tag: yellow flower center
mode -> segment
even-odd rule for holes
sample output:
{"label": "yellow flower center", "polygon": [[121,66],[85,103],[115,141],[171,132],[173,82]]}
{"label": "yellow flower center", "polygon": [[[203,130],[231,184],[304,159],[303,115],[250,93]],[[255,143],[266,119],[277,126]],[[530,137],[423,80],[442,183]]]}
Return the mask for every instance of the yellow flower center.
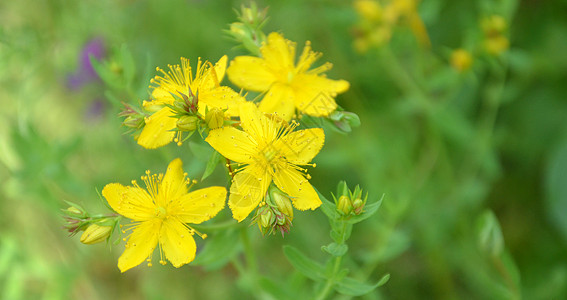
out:
{"label": "yellow flower center", "polygon": [[287,82],[288,84],[292,82],[294,75],[292,71],[288,71],[287,76]]}
{"label": "yellow flower center", "polygon": [[167,212],[165,208],[160,206],[156,210],[156,217],[162,219],[162,220],[166,218]]}

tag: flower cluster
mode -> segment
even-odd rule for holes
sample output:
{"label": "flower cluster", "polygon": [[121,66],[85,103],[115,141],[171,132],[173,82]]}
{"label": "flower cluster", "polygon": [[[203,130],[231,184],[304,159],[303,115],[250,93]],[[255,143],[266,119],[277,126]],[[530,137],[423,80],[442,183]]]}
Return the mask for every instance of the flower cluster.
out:
{"label": "flower cluster", "polygon": [[407,25],[411,30],[421,45],[430,46],[430,41],[425,26],[417,11],[417,0],[391,0],[386,1],[374,0],[358,0],[354,2],[354,7],[361,19],[354,30],[355,36],[354,46],[357,51],[361,52],[365,52],[374,47],[379,47],[389,42],[395,27],[399,25]]}
{"label": "flower cluster", "polygon": [[[239,22],[232,24],[229,32],[236,40],[241,41],[253,56],[238,56],[229,64],[227,55],[220,58],[215,64],[199,59],[192,65],[188,59],[182,57],[180,64],[168,65],[166,70],[157,67],[158,74],[150,81],[150,97],[139,106],[126,103],[120,115],[125,118],[123,125],[129,128],[138,144],[147,149],[163,147],[173,141],[179,146],[197,131],[202,139],[195,141],[210,145],[218,155],[224,157],[227,173],[231,179],[228,196],[228,205],[235,220],[242,222],[256,209],[252,219],[264,234],[289,232],[294,217],[293,208],[300,210],[314,210],[323,203],[309,180],[308,168],[317,166],[312,161],[325,144],[325,134],[323,128],[310,128],[298,122],[303,118],[320,118],[346,132],[359,121],[355,114],[343,111],[336,103],[335,97],[349,89],[348,81],[328,79],[325,74],[333,66],[329,63],[311,67],[322,55],[313,51],[309,41],[296,61],[296,44],[286,39],[279,33],[262,34],[260,29],[265,20],[265,12],[252,7],[244,9]],[[81,241],[88,245],[109,239],[115,230],[127,235],[125,249],[118,261],[118,268],[123,272],[145,262],[151,267],[154,248],[159,248],[159,262],[179,267],[194,260],[196,252],[195,233],[205,239],[206,234],[198,232],[191,224],[199,224],[212,218],[224,208],[227,197],[227,187],[213,186],[189,192],[190,187],[197,181],[188,179],[182,168],[182,161],[178,158],[170,163],[165,174],[151,174],[148,170],[142,178],[145,188],[133,180],[129,187],[116,182],[105,186],[101,194],[115,214],[94,220],[81,219],[85,214],[76,208],[68,210],[68,227],[73,233],[84,231]],[[261,99],[258,103],[246,99],[246,94],[221,85],[226,73],[233,84],[252,93],[259,92]],[[127,225],[117,225],[124,216],[132,221]]]}

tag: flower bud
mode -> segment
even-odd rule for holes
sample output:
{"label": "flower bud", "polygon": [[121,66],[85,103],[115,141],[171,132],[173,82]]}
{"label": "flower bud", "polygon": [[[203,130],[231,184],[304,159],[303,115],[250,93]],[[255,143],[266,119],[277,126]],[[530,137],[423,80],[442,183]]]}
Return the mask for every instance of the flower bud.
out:
{"label": "flower bud", "polygon": [[348,197],[344,195],[340,197],[338,201],[337,209],[345,215],[349,215],[352,212],[353,206],[349,197]]}
{"label": "flower bud", "polygon": [[277,207],[277,209],[288,217],[291,222],[293,219],[293,210],[291,202],[288,196],[276,189],[276,190],[272,191],[271,195],[273,201]]}
{"label": "flower bud", "polygon": [[358,198],[353,201],[353,212],[357,215],[359,215],[364,211],[365,201],[359,198]]}
{"label": "flower bud", "polygon": [[81,211],[75,207],[73,206],[69,206],[71,207],[67,208],[66,212],[70,215],[74,215],[81,216],[83,214],[82,211]]}
{"label": "flower bud", "polygon": [[177,121],[176,125],[179,130],[184,131],[193,131],[197,129],[199,122],[198,118],[195,116],[189,116],[185,115],[185,116],[180,117]]}
{"label": "flower bud", "polygon": [[82,243],[90,245],[95,244],[101,242],[105,240],[109,237],[112,230],[112,226],[100,226],[96,224],[91,224],[83,233],[81,236],[80,241]]}
{"label": "flower bud", "polygon": [[216,129],[222,127],[224,123],[224,112],[220,109],[215,107],[208,111],[207,112],[205,116],[205,121],[209,129]]}

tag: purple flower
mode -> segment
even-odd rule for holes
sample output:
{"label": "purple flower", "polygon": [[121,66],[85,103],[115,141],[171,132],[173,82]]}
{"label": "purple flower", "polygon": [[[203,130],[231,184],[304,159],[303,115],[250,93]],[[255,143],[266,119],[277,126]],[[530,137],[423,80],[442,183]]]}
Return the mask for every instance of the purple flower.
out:
{"label": "purple flower", "polygon": [[79,61],[79,65],[74,73],[68,77],[68,87],[73,90],[79,89],[84,85],[94,80],[98,80],[99,78],[94,69],[90,61],[90,55],[97,59],[102,59],[105,55],[105,49],[103,40],[99,38],[94,38],[89,41],[83,48],[80,54]]}

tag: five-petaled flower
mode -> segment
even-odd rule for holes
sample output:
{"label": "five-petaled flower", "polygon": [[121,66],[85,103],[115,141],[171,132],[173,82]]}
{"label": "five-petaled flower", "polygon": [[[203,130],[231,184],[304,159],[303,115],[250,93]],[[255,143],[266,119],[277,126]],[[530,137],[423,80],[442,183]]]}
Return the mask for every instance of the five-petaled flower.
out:
{"label": "five-petaled flower", "polygon": [[326,63],[316,68],[309,70],[312,65],[322,54],[311,51],[311,43],[307,42],[297,64],[295,61],[296,45],[288,40],[278,33],[271,33],[260,49],[262,57],[240,56],[234,59],[227,70],[228,77],[232,82],[242,88],[253,91],[266,92],[264,97],[259,106],[260,110],[267,113],[277,112],[279,116],[288,121],[294,116],[296,108],[302,113],[318,117],[327,116],[337,108],[334,98],[337,94],[345,92],[349,87],[349,83],[344,80],[330,80],[323,73],[331,69],[331,63]]}
{"label": "five-petaled flower", "polygon": [[[224,76],[227,62],[226,54],[214,66],[206,61],[204,63],[199,59],[194,77],[188,58],[181,58],[181,65],[169,65],[169,71],[165,71],[159,68],[156,70],[162,73],[151,80],[152,95],[153,101],[143,101],[144,109],[154,113],[145,119],[145,125],[136,142],[145,148],[154,149],[166,145],[181,134],[181,132],[175,131],[177,119],[174,112],[166,105],[172,105],[175,101],[174,95],[196,96],[198,103],[198,111],[204,117],[206,108],[210,109],[215,108],[226,109],[227,116],[236,116],[238,112],[238,104],[245,100],[231,88],[219,85]],[[181,136],[177,137],[179,144]]]}
{"label": "five-petaled flower", "polygon": [[225,157],[241,165],[233,179],[230,190],[229,205],[233,213],[233,217],[240,222],[246,218],[249,214],[263,199],[272,180],[282,191],[291,196],[294,207],[300,210],[315,209],[321,205],[321,201],[317,193],[308,181],[310,175],[301,173],[305,170],[300,165],[308,165],[321,149],[324,143],[324,131],[319,128],[301,130],[292,132],[298,123],[289,124],[276,116],[265,116],[251,101],[241,105],[240,118],[242,127],[244,131],[228,126],[210,131],[206,140],[211,146]]}
{"label": "five-petaled flower", "polygon": [[171,262],[173,266],[179,267],[192,261],[196,253],[196,245],[192,234],[196,233],[202,237],[206,237],[185,223],[199,224],[214,217],[224,206],[227,190],[223,187],[210,187],[188,192],[188,186],[189,181],[182,169],[182,161],[178,158],[170,162],[166,174],[150,174],[148,170],[142,178],[146,185],[146,189],[140,188],[136,182],[132,182],[133,186],[124,186],[118,183],[112,183],[105,186],[101,193],[115,212],[133,220],[124,232],[130,230],[132,231],[127,241],[125,250],[118,260],[118,268],[124,272],[138,265],[147,259],[149,267],[151,264],[151,256],[157,244],[160,249],[160,264],[166,264],[165,258]]}

